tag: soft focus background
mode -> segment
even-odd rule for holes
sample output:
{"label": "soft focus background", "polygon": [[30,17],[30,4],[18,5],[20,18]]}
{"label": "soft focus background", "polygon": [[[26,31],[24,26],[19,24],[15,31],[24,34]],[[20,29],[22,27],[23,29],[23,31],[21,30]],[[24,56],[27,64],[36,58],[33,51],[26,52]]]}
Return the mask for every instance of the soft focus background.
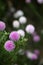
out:
{"label": "soft focus background", "polygon": [[[28,41],[26,43],[27,43],[26,47],[25,47],[25,51],[28,51],[28,50],[32,52],[34,52],[34,50],[36,50],[36,49],[39,50],[39,55],[38,55],[38,59],[37,60],[32,60],[28,58],[25,55],[22,54],[24,51],[22,50],[23,52],[21,52],[21,50],[20,50],[20,55],[18,55],[17,57],[15,57],[15,59],[10,59],[10,58],[8,58],[8,54],[10,56],[9,53],[5,54],[2,55],[2,53],[1,53],[1,49],[0,49],[0,57],[2,58],[0,59],[0,65],[43,65],[43,0],[0,0],[0,21],[4,21],[6,23],[6,31],[10,32],[14,30],[22,29],[25,30],[25,28],[28,24],[31,24],[34,25],[35,28],[35,33],[37,33],[38,36],[39,36],[40,39],[40,41],[37,42],[38,37],[36,40],[33,40],[33,37],[30,35],[26,33],[26,36],[25,37],[28,38]],[[25,24],[23,24],[22,25],[20,24],[20,27],[19,28],[16,28],[15,26],[12,25],[13,21],[15,21],[15,20],[19,20],[19,17],[15,17],[15,13],[20,10],[20,11],[23,11],[23,13],[22,14],[25,14],[23,16],[25,16],[27,20],[27,22]],[[7,57],[8,59],[6,59]],[[18,26],[19,26],[19,23]],[[1,56],[2,55],[2,57]],[[18,14],[19,15],[19,14]],[[16,15],[17,16],[17,15]],[[22,20],[22,19],[21,19]],[[21,33],[22,34],[22,33]],[[34,35],[34,34],[33,34]],[[28,36],[29,35],[29,36]],[[17,58],[17,59],[16,59]],[[16,60],[15,60],[16,59]]]}

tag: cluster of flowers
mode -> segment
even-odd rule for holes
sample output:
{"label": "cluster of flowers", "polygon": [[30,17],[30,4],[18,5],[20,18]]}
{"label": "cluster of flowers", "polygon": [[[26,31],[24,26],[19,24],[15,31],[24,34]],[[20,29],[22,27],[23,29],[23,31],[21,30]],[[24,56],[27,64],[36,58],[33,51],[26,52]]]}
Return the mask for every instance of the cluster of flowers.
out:
{"label": "cluster of flowers", "polygon": [[[24,16],[24,12],[22,10],[18,10],[15,14],[14,12],[14,18],[17,18],[15,19],[19,18],[19,20],[14,20],[13,23],[13,27],[17,29],[21,27],[19,26],[22,25],[26,23],[27,22],[27,18]],[[25,36],[25,33],[23,29],[19,29],[17,32],[23,37]]]}
{"label": "cluster of flowers", "polygon": [[28,50],[24,51],[24,49],[21,49],[18,51],[19,55],[25,55],[28,59],[33,60],[37,60],[40,54],[40,51],[37,49],[36,49],[32,52]]}
{"label": "cluster of flowers", "polygon": [[26,52],[27,59],[28,58],[32,60],[37,60],[40,53],[39,50],[36,49],[36,50],[33,51],[35,52],[27,51]]}
{"label": "cluster of flowers", "polygon": [[[4,45],[5,50],[9,51],[9,52],[13,50],[14,50],[15,46],[15,45],[14,41],[18,41],[20,39],[20,35],[15,31],[12,31],[9,36],[9,39],[11,40],[7,40]],[[6,24],[4,22],[0,21],[0,31],[4,31],[6,27]]]}
{"label": "cluster of flowers", "polygon": [[[25,28],[25,31],[22,29],[17,30],[17,32],[21,35],[19,36],[25,37],[25,32],[27,32],[27,33],[32,35],[33,37],[33,41],[35,42],[39,42],[40,40],[40,36],[36,34],[35,29],[35,28],[32,24],[28,24]],[[14,20],[13,23],[13,27],[18,29],[20,27],[20,23],[21,25],[26,24],[27,20],[28,19],[24,16],[24,12],[22,10],[18,10],[14,15],[14,18],[18,19],[19,17],[19,22],[18,20]],[[34,60],[38,59],[38,58],[39,53],[40,55],[39,50],[35,49],[37,50],[34,50],[34,53],[33,53],[29,51],[25,51],[22,49],[21,49],[17,52],[21,55],[22,55],[26,54],[27,58],[32,59],[30,60]],[[30,3],[30,0],[29,1]]]}
{"label": "cluster of flowers", "polygon": [[19,28],[20,26],[20,24],[25,24],[27,22],[27,18],[24,16],[24,12],[21,10],[19,10],[14,13],[14,18],[18,19],[19,17],[19,20],[14,20],[13,23],[13,27],[15,28]]}
{"label": "cluster of flowers", "polygon": [[[43,4],[43,0],[38,0],[36,1],[40,4]],[[26,3],[31,3],[31,0],[25,0]]]}
{"label": "cluster of flowers", "polygon": [[[33,38],[33,41],[36,42],[40,41],[40,36],[36,34],[35,29],[35,28],[32,24],[28,24],[25,28],[25,30],[26,31],[22,30],[24,29],[20,29],[17,31],[23,38],[25,35],[25,31],[27,32],[27,33],[32,34]],[[15,20],[13,22],[13,27],[15,28],[19,28],[20,26],[20,24],[25,24],[27,21],[27,19],[24,15],[23,17],[24,14],[22,10],[18,10],[14,15],[14,16],[16,19],[19,18],[19,21]]]}
{"label": "cluster of flowers", "polygon": [[[5,50],[9,52],[14,50],[16,46],[15,43],[16,42],[20,39],[21,36],[24,36],[24,31],[22,30],[18,30],[20,31],[12,31],[9,35],[9,39],[11,40],[7,40],[4,45]],[[28,24],[30,25],[27,25],[25,29],[27,33],[32,34],[34,38],[34,41],[37,42],[40,40],[40,37],[33,32],[35,32],[35,28],[32,24]],[[26,56],[31,59],[34,60],[36,60],[38,57],[39,51],[37,50],[35,50],[34,53],[28,52],[30,51],[26,52]],[[4,31],[6,27],[6,24],[4,22],[0,21],[0,31]],[[19,50],[19,52],[20,52],[20,51]]]}
{"label": "cluster of flowers", "polygon": [[4,45],[5,50],[9,51],[9,52],[14,50],[15,48],[15,42],[19,40],[20,39],[20,35],[16,32],[18,31],[12,31],[9,35],[9,39],[11,40],[7,40]]}

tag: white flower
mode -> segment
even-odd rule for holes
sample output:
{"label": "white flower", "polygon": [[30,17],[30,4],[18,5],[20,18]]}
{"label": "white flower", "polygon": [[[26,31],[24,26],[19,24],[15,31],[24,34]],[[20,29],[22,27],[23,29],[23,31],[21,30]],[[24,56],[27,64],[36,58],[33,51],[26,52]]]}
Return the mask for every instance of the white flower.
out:
{"label": "white flower", "polygon": [[29,51],[27,51],[26,54],[27,58],[31,59],[32,60],[36,60],[38,58],[37,55]]}
{"label": "white flower", "polygon": [[14,15],[15,18],[17,18],[24,15],[24,12],[22,10],[18,10]]}
{"label": "white flower", "polygon": [[21,24],[25,24],[27,22],[27,18],[24,16],[23,16],[19,18],[19,21]]}
{"label": "white flower", "polygon": [[20,25],[19,21],[15,20],[13,22],[13,27],[15,28],[19,28],[20,26]]}
{"label": "white flower", "polygon": [[25,35],[25,34],[24,30],[20,29],[17,31],[20,35],[20,36],[24,37]]}
{"label": "white flower", "polygon": [[34,33],[35,29],[36,28],[32,25],[30,24],[28,25],[27,25],[25,29],[27,33],[31,34]]}
{"label": "white flower", "polygon": [[43,2],[43,0],[37,0],[38,3],[42,4]]}
{"label": "white flower", "polygon": [[28,51],[26,55],[28,58],[31,58],[33,53],[32,53]]}

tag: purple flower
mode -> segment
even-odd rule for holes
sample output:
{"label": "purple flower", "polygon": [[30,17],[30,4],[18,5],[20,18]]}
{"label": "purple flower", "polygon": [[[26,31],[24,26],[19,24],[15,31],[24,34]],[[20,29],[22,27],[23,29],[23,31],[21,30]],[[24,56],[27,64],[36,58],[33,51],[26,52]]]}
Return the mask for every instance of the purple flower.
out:
{"label": "purple flower", "polygon": [[14,31],[10,33],[9,38],[14,41],[18,41],[20,39],[20,35],[15,31]]}
{"label": "purple flower", "polygon": [[4,46],[5,50],[9,51],[9,52],[15,49],[15,45],[13,41],[9,40],[5,42]]}
{"label": "purple flower", "polygon": [[35,42],[39,42],[40,40],[40,36],[39,35],[35,35],[34,37],[33,35],[33,41]]}
{"label": "purple flower", "polygon": [[40,54],[39,50],[35,49],[37,50],[34,50],[34,53],[38,55]]}
{"label": "purple flower", "polygon": [[6,24],[4,22],[0,21],[0,31],[2,31],[6,28]]}
{"label": "purple flower", "polygon": [[33,54],[31,60],[37,60],[38,58],[36,54]]}

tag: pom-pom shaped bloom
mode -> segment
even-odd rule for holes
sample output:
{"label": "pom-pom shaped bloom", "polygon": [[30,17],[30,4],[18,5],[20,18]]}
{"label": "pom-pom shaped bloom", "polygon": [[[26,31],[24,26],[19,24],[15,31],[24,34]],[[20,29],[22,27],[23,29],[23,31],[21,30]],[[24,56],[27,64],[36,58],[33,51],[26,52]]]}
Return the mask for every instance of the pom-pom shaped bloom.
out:
{"label": "pom-pom shaped bloom", "polygon": [[34,49],[34,53],[38,55],[40,54],[40,51],[36,49],[35,51]]}
{"label": "pom-pom shaped bloom", "polygon": [[5,42],[4,46],[5,50],[9,51],[9,52],[14,50],[15,49],[15,45],[13,41],[9,40]]}
{"label": "pom-pom shaped bloom", "polygon": [[22,10],[18,10],[14,15],[15,18],[17,18],[24,15],[23,11]]}
{"label": "pom-pom shaped bloom", "polygon": [[16,32],[18,31],[12,31],[9,36],[9,40],[10,39],[14,41],[18,41],[20,39],[20,35]]}
{"label": "pom-pom shaped bloom", "polygon": [[27,33],[32,34],[34,33],[35,29],[36,28],[32,25],[30,24],[28,25],[27,25],[25,29]]}
{"label": "pom-pom shaped bloom", "polygon": [[33,41],[35,42],[39,42],[40,40],[40,36],[39,35],[35,35],[34,37],[33,35]]}
{"label": "pom-pom shaped bloom", "polygon": [[31,3],[31,0],[25,0],[26,3]]}
{"label": "pom-pom shaped bloom", "polygon": [[24,30],[20,29],[17,31],[20,35],[20,36],[24,37],[25,35],[25,34]]}
{"label": "pom-pom shaped bloom", "polygon": [[0,31],[1,31],[5,30],[6,26],[4,22],[0,21]]}
{"label": "pom-pom shaped bloom", "polygon": [[25,24],[27,22],[27,18],[23,16],[19,18],[19,22],[22,24]]}
{"label": "pom-pom shaped bloom", "polygon": [[38,3],[41,4],[43,3],[43,0],[37,0]]}
{"label": "pom-pom shaped bloom", "polygon": [[37,55],[29,51],[27,51],[26,54],[27,58],[31,59],[32,60],[36,60],[38,58]]}
{"label": "pom-pom shaped bloom", "polygon": [[13,27],[15,28],[19,28],[20,26],[20,25],[19,21],[15,20],[13,22]]}

